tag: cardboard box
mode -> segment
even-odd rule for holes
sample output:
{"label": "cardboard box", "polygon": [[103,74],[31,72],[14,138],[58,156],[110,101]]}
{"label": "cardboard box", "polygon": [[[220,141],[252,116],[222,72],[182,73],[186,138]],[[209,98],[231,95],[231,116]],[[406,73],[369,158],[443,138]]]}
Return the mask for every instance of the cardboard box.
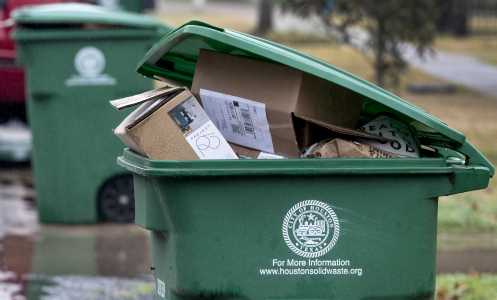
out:
{"label": "cardboard box", "polygon": [[[291,158],[299,158],[297,139],[292,121],[292,113],[314,120],[347,128],[355,128],[363,104],[364,96],[328,81],[286,66],[231,55],[227,55],[201,49],[198,59],[191,91],[202,104],[207,113],[228,141],[243,146]],[[258,117],[265,116],[266,120],[249,124],[255,120],[254,113]],[[246,118],[248,111],[252,115],[249,123]],[[237,120],[230,119],[229,115],[233,116]],[[253,140],[261,139],[254,144]],[[240,108],[243,104],[245,109]]]}
{"label": "cardboard box", "polygon": [[134,96],[111,101],[111,105],[119,110],[139,104],[143,104],[134,111],[113,131],[129,148],[135,152],[153,159],[162,160],[214,159],[237,159],[236,155],[195,98],[186,88],[171,88],[165,87]]}
{"label": "cardboard box", "polygon": [[[360,141],[364,143],[378,142],[382,143],[394,141],[391,139],[376,135],[360,130],[350,129],[328,124],[300,116],[293,115],[292,121],[293,119],[294,128],[297,138],[299,153],[303,154],[308,147],[323,140],[342,139],[348,141]],[[256,159],[261,158],[261,151],[244,147],[233,143],[229,143],[236,154]],[[264,156],[262,152],[262,157]]]}

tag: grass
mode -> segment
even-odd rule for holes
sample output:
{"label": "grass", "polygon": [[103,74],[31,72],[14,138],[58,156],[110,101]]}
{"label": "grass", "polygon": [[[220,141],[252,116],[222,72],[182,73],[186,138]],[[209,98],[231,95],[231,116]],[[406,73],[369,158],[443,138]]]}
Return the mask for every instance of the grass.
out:
{"label": "grass", "polygon": [[497,35],[471,35],[467,37],[439,36],[435,42],[435,47],[441,50],[463,54],[472,55],[484,62],[497,65]]}
{"label": "grass", "polygon": [[438,231],[442,233],[497,233],[497,202],[494,197],[493,199],[480,197],[475,191],[470,193],[465,193],[448,197],[442,197],[439,202],[438,227]]}
{"label": "grass", "polygon": [[497,299],[497,274],[479,274],[475,272],[471,272],[468,274],[460,274],[438,275],[436,279],[436,288],[437,288],[435,300],[493,300]]}

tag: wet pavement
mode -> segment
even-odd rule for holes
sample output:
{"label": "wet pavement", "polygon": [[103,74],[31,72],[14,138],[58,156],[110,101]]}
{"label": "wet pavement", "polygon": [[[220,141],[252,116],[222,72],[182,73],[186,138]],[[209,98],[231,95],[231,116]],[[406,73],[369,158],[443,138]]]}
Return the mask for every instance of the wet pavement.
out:
{"label": "wet pavement", "polygon": [[151,264],[150,240],[148,231],[134,224],[105,224],[71,226],[38,224],[34,189],[31,170],[28,164],[10,164],[0,163],[0,300],[15,299],[47,300],[84,299],[155,299],[155,286],[150,268]]}
{"label": "wet pavement", "polygon": [[[10,166],[0,165],[0,300],[15,299],[47,300],[84,299],[155,299],[155,285],[150,268],[152,264],[151,259],[150,239],[148,231],[134,224],[114,224],[104,223],[92,225],[53,225],[39,224],[37,220],[35,194],[30,165]],[[466,273],[474,271],[482,273],[497,273],[497,235],[438,235],[437,273]]]}
{"label": "wet pavement", "polygon": [[134,224],[98,224],[100,225],[68,226],[40,225],[37,231],[31,234],[15,235],[6,235],[1,241],[0,264],[2,268],[0,275],[0,299],[102,299],[155,299],[155,285],[151,274],[150,241],[147,231]]}

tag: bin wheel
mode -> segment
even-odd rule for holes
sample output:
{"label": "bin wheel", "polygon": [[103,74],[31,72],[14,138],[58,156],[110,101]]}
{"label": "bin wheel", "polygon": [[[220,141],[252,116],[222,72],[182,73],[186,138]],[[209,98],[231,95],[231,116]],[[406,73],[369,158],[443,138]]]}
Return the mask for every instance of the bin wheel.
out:
{"label": "bin wheel", "polygon": [[115,177],[107,181],[102,188],[99,194],[98,203],[101,216],[104,221],[115,222],[130,222],[134,221],[135,213],[135,207],[134,194],[133,179],[132,175],[121,176]]}

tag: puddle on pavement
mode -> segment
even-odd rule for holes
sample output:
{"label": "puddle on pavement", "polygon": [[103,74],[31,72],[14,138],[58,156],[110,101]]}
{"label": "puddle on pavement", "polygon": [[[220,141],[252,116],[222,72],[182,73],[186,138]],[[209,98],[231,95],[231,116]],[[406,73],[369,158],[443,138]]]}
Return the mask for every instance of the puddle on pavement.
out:
{"label": "puddle on pavement", "polygon": [[136,277],[151,275],[150,240],[148,231],[134,224],[100,224],[80,226],[41,225],[37,234],[32,236],[6,236],[2,242],[3,248],[1,259],[2,263],[7,266],[9,270],[18,274],[57,275],[94,275]]}
{"label": "puddle on pavement", "polygon": [[148,231],[134,224],[105,224],[79,226],[41,225],[36,234],[20,236],[9,235],[0,241],[0,265],[2,269],[0,273],[0,295],[2,289],[8,291],[12,299],[44,299],[52,299],[50,293],[62,293],[66,291],[83,293],[85,289],[92,290],[112,291],[119,296],[113,297],[106,295],[96,295],[94,299],[120,299],[120,294],[130,292],[138,293],[144,287],[153,286],[153,278],[151,274],[151,257],[150,240]]}

